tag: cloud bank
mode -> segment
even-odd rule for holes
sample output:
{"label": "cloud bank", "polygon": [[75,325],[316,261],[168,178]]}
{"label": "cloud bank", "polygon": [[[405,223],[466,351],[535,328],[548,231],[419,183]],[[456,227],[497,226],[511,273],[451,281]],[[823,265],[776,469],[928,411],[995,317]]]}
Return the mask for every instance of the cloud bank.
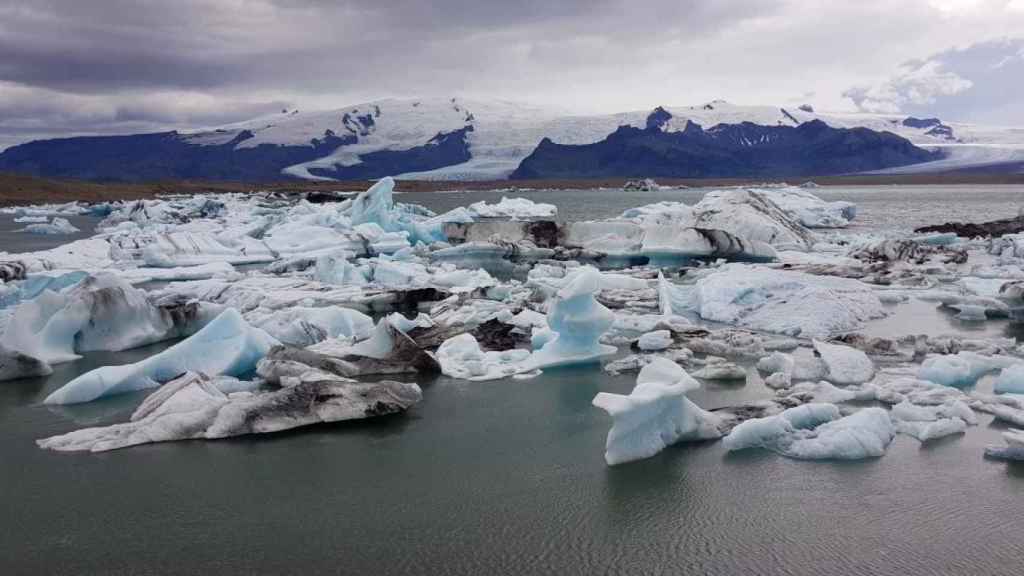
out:
{"label": "cloud bank", "polygon": [[807,0],[656,0],[640,3],[624,0],[509,1],[453,0],[177,0],[173,3],[151,0],[0,0],[0,147],[38,137],[214,126],[290,107],[333,108],[389,96],[458,95],[528,101],[583,112],[607,112],[696,103],[721,98],[740,103],[785,103],[808,99],[818,108],[849,107],[910,111],[935,107],[970,120],[1018,114],[1012,103],[992,109],[995,95],[1022,88],[1015,44],[996,40],[1021,36],[1024,29],[1024,2],[1017,0],[862,0],[856,3]]}

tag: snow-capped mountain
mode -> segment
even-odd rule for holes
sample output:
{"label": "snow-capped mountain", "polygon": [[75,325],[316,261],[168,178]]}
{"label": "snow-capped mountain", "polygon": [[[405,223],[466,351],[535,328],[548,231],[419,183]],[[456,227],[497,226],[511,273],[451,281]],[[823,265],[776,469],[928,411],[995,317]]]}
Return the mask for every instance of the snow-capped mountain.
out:
{"label": "snow-capped mountain", "polygon": [[[540,107],[500,101],[430,98],[426,99],[387,99],[331,111],[289,111],[211,130],[120,136],[69,138],[31,142],[0,152],[0,169],[44,176],[110,180],[149,180],[167,178],[270,180],[291,177],[310,179],[362,179],[394,174],[401,178],[471,180],[506,178],[513,174],[546,177],[555,174],[520,169],[523,161],[535,153],[540,145],[580,146],[600,144],[625,125],[678,142],[678,135],[702,129],[706,138],[685,145],[726,157],[718,164],[708,161],[707,170],[681,170],[679,174],[741,175],[729,166],[750,166],[750,158],[781,157],[795,142],[786,129],[814,122],[830,133],[802,144],[810,153],[834,155],[836,151],[821,151],[821,141],[840,142],[846,159],[820,158],[799,167],[777,163],[745,171],[743,175],[799,175],[871,171],[910,172],[963,170],[1024,171],[1024,129],[996,128],[893,115],[819,113],[808,107],[737,106],[720,100],[701,105],[601,115],[575,115]],[[564,178],[635,174],[584,171],[562,172]],[[862,129],[899,138],[861,138],[842,130]],[[685,157],[670,156],[653,163],[661,166],[695,161],[692,153]],[[551,162],[556,148],[545,149]]]}

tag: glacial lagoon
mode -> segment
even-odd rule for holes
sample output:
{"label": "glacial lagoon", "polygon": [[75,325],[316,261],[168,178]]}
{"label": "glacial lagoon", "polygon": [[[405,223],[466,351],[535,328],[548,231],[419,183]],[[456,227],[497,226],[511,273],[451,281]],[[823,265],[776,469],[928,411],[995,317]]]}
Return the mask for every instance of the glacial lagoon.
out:
{"label": "glacial lagoon", "polygon": [[[899,433],[881,458],[849,462],[793,460],[761,449],[727,453],[721,442],[678,443],[647,459],[609,468],[602,457],[611,418],[590,404],[597,392],[630,393],[637,374],[609,375],[597,365],[546,370],[538,377],[474,382],[441,376],[419,380],[424,399],[404,414],[259,436],[152,444],[97,454],[65,454],[38,449],[35,440],[81,428],[125,421],[148,391],[66,406],[42,405],[42,400],[73,378],[98,366],[135,362],[170,347],[171,341],[119,353],[93,352],[74,362],[55,365],[52,376],[0,382],[0,449],[5,472],[0,477],[0,550],[8,573],[90,573],[213,572],[223,573],[582,574],[821,574],[841,568],[848,574],[1018,573],[1024,552],[1020,540],[1020,500],[1024,493],[1024,464],[983,459],[984,446],[998,444],[1008,426],[981,412],[968,432],[925,443]],[[927,187],[814,188],[822,199],[854,201],[859,213],[847,232],[893,231],[952,220],[980,221],[1016,215],[1024,200],[1024,187]],[[973,338],[1022,338],[1019,329],[1004,318],[968,323],[928,302],[888,304],[889,317],[870,321],[861,332],[878,336],[957,334]],[[558,205],[560,219],[572,221],[613,217],[630,207],[662,201],[696,202],[703,190],[622,191],[509,191],[504,194]],[[709,411],[774,396],[749,360],[746,381],[708,381],[688,398]],[[398,201],[419,203],[439,213],[480,200],[498,201],[502,191],[396,195]],[[38,238],[8,233],[10,221],[0,220],[6,252],[44,249]],[[978,381],[977,391],[992,392],[992,374]]]}

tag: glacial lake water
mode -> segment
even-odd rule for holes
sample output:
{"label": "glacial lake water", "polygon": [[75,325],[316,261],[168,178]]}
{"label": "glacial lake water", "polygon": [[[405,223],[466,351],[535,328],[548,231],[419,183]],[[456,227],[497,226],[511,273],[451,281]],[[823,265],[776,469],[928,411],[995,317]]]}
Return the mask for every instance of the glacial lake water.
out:
{"label": "glacial lake water", "polygon": [[[423,383],[424,401],[403,415],[365,422],[320,426],[271,436],[149,445],[101,454],[60,454],[37,449],[35,439],[82,427],[124,421],[145,394],[126,395],[81,406],[57,408],[39,404],[47,394],[81,372],[100,365],[138,361],[170,344],[114,354],[96,354],[58,367],[51,377],[0,383],[0,574],[589,574],[890,574],[913,575],[956,574],[1019,575],[1024,571],[1024,466],[983,459],[983,446],[999,442],[1003,427],[984,415],[966,434],[927,444],[899,435],[882,458],[859,462],[804,462],[761,451],[726,454],[720,443],[680,444],[648,460],[609,469],[602,458],[609,417],[589,404],[598,391],[628,393],[636,375],[608,376],[595,367],[547,371],[536,379],[471,383],[441,378]],[[954,219],[978,220],[1013,215],[1024,200],[1024,187],[875,187],[814,190],[827,199],[849,199],[860,205],[859,228],[902,228]],[[605,217],[635,205],[670,199],[697,200],[700,190],[629,193],[618,191],[505,193],[557,204],[566,219]],[[745,382],[708,384],[690,397],[708,409],[771,395],[755,376]],[[910,321],[918,333],[968,330],[927,306],[878,331],[897,331]],[[500,192],[402,195],[437,210],[501,196]],[[984,327],[986,335],[1017,335],[1011,326]]]}

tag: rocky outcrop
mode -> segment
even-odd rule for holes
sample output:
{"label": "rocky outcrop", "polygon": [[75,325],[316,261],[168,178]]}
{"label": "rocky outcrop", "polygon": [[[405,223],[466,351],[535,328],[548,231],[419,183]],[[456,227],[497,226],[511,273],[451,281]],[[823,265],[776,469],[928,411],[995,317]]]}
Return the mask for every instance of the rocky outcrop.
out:
{"label": "rocky outcrop", "polygon": [[954,233],[958,236],[966,238],[985,237],[996,237],[1008,234],[1014,234],[1024,232],[1024,216],[977,223],[949,222],[943,224],[926,226],[914,229],[915,233]]}

